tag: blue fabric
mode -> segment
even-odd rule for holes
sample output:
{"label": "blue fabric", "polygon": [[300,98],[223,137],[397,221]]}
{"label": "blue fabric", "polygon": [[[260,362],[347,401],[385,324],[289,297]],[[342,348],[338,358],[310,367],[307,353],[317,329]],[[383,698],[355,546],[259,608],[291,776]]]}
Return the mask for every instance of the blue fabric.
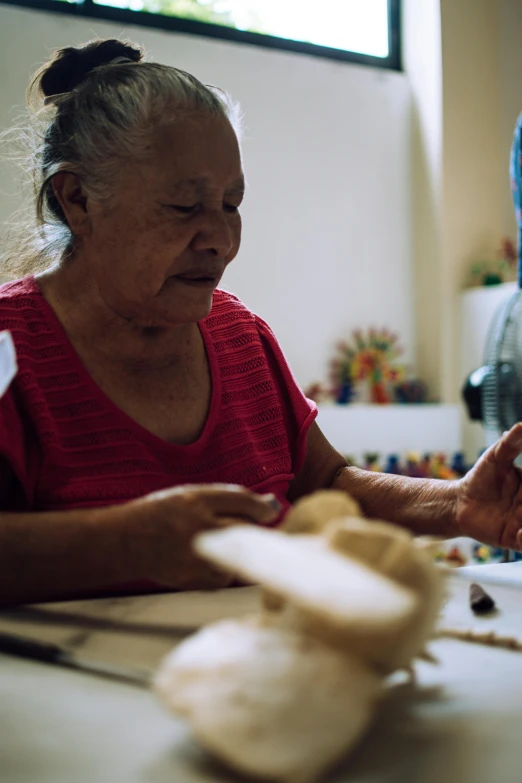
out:
{"label": "blue fabric", "polygon": [[510,170],[511,186],[516,219],[518,228],[518,283],[520,288],[522,288],[522,114],[520,114],[515,128],[510,160]]}

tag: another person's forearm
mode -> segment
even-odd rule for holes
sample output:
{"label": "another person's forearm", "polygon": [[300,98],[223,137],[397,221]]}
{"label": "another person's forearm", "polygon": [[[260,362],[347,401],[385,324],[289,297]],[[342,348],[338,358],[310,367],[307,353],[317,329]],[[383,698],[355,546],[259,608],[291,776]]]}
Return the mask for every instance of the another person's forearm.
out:
{"label": "another person's forearm", "polygon": [[39,513],[0,513],[0,605],[46,600],[81,593],[142,578],[139,553],[123,507]]}
{"label": "another person's forearm", "polygon": [[457,482],[432,479],[419,479],[371,472],[352,467],[346,467],[339,470],[331,486],[334,489],[341,489],[347,492],[359,502],[365,515],[369,517],[382,519],[402,526],[419,535],[433,535],[448,537],[459,535],[456,519]]}

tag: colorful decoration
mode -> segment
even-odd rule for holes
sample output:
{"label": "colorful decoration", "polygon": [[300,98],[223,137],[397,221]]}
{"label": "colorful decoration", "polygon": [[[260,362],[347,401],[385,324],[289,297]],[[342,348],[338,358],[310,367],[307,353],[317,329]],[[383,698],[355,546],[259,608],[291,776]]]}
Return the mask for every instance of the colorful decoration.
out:
{"label": "colorful decoration", "polygon": [[[375,453],[364,454],[363,469],[398,475],[403,475],[414,478],[436,478],[446,480],[451,480],[464,475],[470,468],[464,464],[463,456],[459,451],[453,456],[451,468],[447,463],[447,458],[444,453],[426,454],[421,458],[419,454],[414,452],[408,452],[403,460],[396,454],[389,454],[382,466],[379,459],[380,455]],[[351,464],[355,464],[352,459]]]}
{"label": "colorful decoration", "polygon": [[349,402],[353,395],[354,384],[368,381],[371,402],[380,404],[392,402],[391,387],[397,385],[402,379],[402,368],[394,363],[403,351],[399,346],[397,335],[384,328],[380,329],[370,328],[366,334],[359,330],[353,330],[351,341],[340,341],[336,347],[336,354],[330,364],[330,374],[336,401],[343,403]]}
{"label": "colorful decoration", "polygon": [[458,478],[458,475],[447,464],[447,459],[445,454],[441,453],[434,454],[431,459],[430,473],[433,478],[448,480]]}
{"label": "colorful decoration", "polygon": [[466,558],[463,554],[458,546],[453,546],[447,553],[445,558],[445,562],[449,565],[453,566],[458,567],[464,566],[467,562]]}
{"label": "colorful decoration", "polygon": [[478,563],[483,564],[489,562],[491,559],[491,552],[489,547],[485,545],[480,544],[476,544],[473,548],[473,559]]}
{"label": "colorful decoration", "polygon": [[452,567],[461,567],[467,564],[467,559],[462,552],[459,547],[455,545],[448,550],[442,548],[435,553],[434,557],[435,561],[445,564]]}
{"label": "colorful decoration", "polygon": [[379,463],[379,453],[368,453],[364,455],[364,460],[363,469],[374,472],[382,472],[382,469]]}
{"label": "colorful decoration", "polygon": [[473,545],[472,554],[473,560],[478,564],[501,562],[504,557],[504,550],[501,548],[489,546],[478,542]]}

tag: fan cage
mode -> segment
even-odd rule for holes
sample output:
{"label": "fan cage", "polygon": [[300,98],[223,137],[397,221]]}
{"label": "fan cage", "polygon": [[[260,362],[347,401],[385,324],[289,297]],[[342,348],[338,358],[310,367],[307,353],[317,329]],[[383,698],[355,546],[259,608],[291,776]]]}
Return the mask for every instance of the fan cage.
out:
{"label": "fan cage", "polygon": [[497,309],[488,335],[485,360],[488,371],[485,377],[482,394],[484,423],[489,446],[505,431],[509,429],[517,422],[522,420],[522,291],[518,291]]}

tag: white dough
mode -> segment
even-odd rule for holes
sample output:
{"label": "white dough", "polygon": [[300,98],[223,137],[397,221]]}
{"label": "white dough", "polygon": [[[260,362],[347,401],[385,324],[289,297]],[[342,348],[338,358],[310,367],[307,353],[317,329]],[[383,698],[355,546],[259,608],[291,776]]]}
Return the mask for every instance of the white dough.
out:
{"label": "white dough", "polygon": [[155,686],[158,693],[169,708],[187,718],[195,735],[208,747],[238,771],[274,781],[297,783],[315,780],[317,775],[350,749],[362,734],[375,711],[375,703],[382,691],[381,680],[354,657],[287,629],[264,626],[253,621],[224,621],[206,627],[174,650],[164,661],[156,677]]}

